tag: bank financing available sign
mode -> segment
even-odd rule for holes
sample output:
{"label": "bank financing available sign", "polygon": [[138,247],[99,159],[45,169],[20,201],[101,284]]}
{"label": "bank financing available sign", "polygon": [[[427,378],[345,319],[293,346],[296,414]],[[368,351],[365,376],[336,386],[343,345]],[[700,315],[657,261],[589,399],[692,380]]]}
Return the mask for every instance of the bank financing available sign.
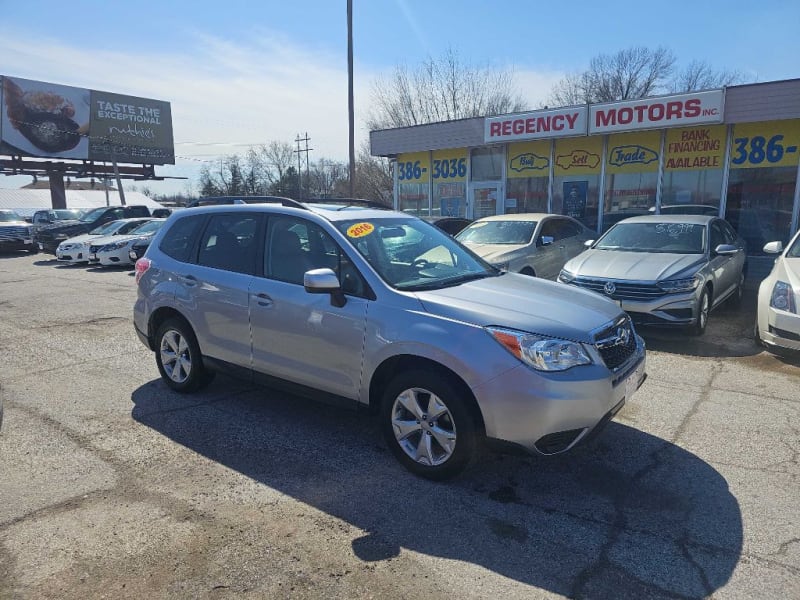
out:
{"label": "bank financing available sign", "polygon": [[168,102],[17,78],[3,76],[0,91],[0,154],[53,158],[60,158],[142,164],[174,164],[174,148],[170,106]]}

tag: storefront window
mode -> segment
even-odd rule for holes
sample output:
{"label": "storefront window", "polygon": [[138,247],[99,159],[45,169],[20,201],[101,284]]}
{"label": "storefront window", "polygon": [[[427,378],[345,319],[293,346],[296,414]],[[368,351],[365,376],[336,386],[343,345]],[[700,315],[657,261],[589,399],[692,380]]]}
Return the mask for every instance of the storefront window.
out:
{"label": "storefront window", "polygon": [[429,205],[428,188],[428,184],[399,184],[399,211],[418,216],[426,216],[430,214]]}
{"label": "storefront window", "polygon": [[502,147],[493,147],[489,148],[475,148],[471,150],[471,181],[489,181],[500,180],[502,177],[504,154]]}
{"label": "storefront window", "polygon": [[661,139],[661,131],[648,131],[626,134],[617,134],[609,136],[606,160],[605,192],[603,223],[603,231],[621,220],[633,216],[647,214],[655,207],[658,179],[658,174]]}
{"label": "storefront window", "polygon": [[746,241],[748,254],[755,255],[763,254],[763,247],[766,242],[780,240],[786,245],[790,236],[793,204],[800,151],[800,121],[772,121],[737,125],[733,130],[725,217]]}
{"label": "storefront window", "polygon": [[467,157],[466,149],[458,149],[456,150],[442,150],[433,152],[431,177],[433,182],[433,192],[432,215],[466,217],[466,191]]}
{"label": "storefront window", "polygon": [[714,126],[674,129],[667,130],[661,200],[661,212],[665,214],[673,213],[692,214],[718,214],[721,196],[726,137],[726,126]]}
{"label": "storefront window", "polygon": [[790,236],[794,192],[796,183],[797,167],[780,167],[776,168],[732,169],[729,176],[726,218],[746,242],[748,254],[755,255],[763,254],[763,247],[767,242],[779,240],[786,246]]}
{"label": "storefront window", "polygon": [[547,212],[550,162],[550,141],[536,141],[523,143],[513,143],[508,146],[507,182],[505,206],[505,213]]}
{"label": "storefront window", "polygon": [[553,201],[552,212],[574,217],[593,230],[597,230],[598,224],[597,219],[602,151],[602,136],[560,139],[556,141],[553,187]]}
{"label": "storefront window", "polygon": [[425,216],[430,215],[430,207],[429,186],[431,165],[430,165],[430,152],[399,154],[395,166],[397,172],[398,190],[398,210],[417,216]]}

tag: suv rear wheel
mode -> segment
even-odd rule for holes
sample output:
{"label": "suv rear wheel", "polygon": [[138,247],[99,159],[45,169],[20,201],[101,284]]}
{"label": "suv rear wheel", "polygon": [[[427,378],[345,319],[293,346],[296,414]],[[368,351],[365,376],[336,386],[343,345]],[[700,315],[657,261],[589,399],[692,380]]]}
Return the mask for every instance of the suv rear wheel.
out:
{"label": "suv rear wheel", "polygon": [[381,426],[386,442],[399,461],[412,472],[428,479],[441,480],[457,475],[468,464],[475,452],[478,436],[474,420],[459,392],[449,379],[439,374],[426,371],[417,370],[395,376],[386,388],[381,405]]}
{"label": "suv rear wheel", "polygon": [[204,367],[198,343],[190,326],[184,320],[172,318],[161,324],[156,333],[156,359],[158,368],[162,378],[167,385],[174,390],[182,393],[196,391],[208,385],[214,377],[214,372],[209,370]]}

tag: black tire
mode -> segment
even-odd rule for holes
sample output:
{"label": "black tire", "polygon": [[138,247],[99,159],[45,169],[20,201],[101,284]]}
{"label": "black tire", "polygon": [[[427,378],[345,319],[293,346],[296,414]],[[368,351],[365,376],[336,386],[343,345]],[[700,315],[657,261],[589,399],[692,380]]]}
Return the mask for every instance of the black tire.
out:
{"label": "black tire", "polygon": [[535,271],[530,267],[524,267],[520,272],[520,274],[527,275],[527,276],[536,277]]}
{"label": "black tire", "polygon": [[[183,319],[172,318],[162,322],[157,331],[155,341],[155,351],[157,365],[163,381],[172,389],[181,393],[187,393],[199,390],[207,386],[213,379],[215,373],[204,367],[200,350],[193,330]],[[164,357],[170,355],[170,351],[176,357],[174,361],[169,361],[164,365]]]}
{"label": "black tire", "polygon": [[[465,399],[457,386],[445,375],[433,371],[414,370],[396,375],[388,384],[383,395],[380,412],[381,428],[387,444],[400,463],[414,474],[433,480],[442,480],[450,478],[461,472],[474,456],[479,438],[478,429]],[[395,433],[395,416],[405,420],[414,429],[400,439]],[[439,413],[432,421],[426,411],[433,406],[429,403],[434,396],[438,399]],[[403,394],[421,411],[415,415],[399,400]],[[412,457],[410,453],[413,446],[425,446],[428,456]],[[424,438],[431,440],[426,444],[421,444]],[[449,449],[439,442],[443,438]],[[448,440],[452,436],[452,443]]]}
{"label": "black tire", "polygon": [[32,255],[35,255],[39,253],[39,248],[35,245],[32,246],[32,247],[28,249],[28,253]]}
{"label": "black tire", "polygon": [[691,326],[690,331],[692,335],[699,336],[703,335],[706,329],[711,306],[710,305],[710,296],[708,288],[705,287],[698,301],[697,310],[697,321]]}

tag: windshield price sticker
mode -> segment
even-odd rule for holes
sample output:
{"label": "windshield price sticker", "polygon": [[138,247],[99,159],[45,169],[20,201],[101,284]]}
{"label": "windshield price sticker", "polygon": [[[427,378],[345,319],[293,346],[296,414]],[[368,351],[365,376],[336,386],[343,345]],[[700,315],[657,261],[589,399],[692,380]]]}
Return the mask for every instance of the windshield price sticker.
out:
{"label": "windshield price sticker", "polygon": [[358,238],[366,236],[370,234],[375,230],[374,225],[366,222],[362,222],[351,226],[347,229],[347,233],[348,237],[354,238]]}

